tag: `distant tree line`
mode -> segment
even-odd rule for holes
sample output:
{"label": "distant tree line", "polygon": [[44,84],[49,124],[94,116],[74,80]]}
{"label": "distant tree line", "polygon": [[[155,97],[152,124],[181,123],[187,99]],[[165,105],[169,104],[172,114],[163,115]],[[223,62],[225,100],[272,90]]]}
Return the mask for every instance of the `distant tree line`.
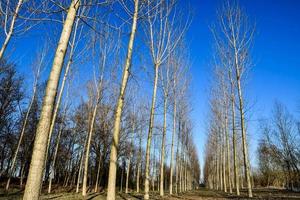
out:
{"label": "distant tree line", "polygon": [[255,172],[254,178],[257,185],[261,186],[285,188],[292,190],[299,190],[300,186],[300,145],[300,123],[299,119],[297,120],[282,103],[276,102],[273,109],[272,114],[268,120],[262,120],[261,125],[261,133],[262,137],[259,142],[257,151],[258,157],[258,168]]}

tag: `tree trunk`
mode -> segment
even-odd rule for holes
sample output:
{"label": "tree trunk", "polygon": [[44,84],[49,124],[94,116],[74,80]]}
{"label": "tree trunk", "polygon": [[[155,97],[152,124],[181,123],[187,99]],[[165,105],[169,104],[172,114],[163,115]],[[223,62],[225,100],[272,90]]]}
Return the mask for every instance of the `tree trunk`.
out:
{"label": "tree trunk", "polygon": [[140,133],[139,144],[139,154],[137,166],[137,170],[136,185],[136,192],[139,193],[140,181],[140,176],[141,166],[142,146],[142,136],[141,134],[143,133]]}
{"label": "tree trunk", "polygon": [[234,61],[236,76],[236,81],[238,93],[239,105],[240,118],[240,122],[242,137],[242,142],[243,156],[245,175],[247,183],[248,192],[248,196],[250,197],[254,196],[252,194],[252,190],[250,176],[250,169],[248,157],[247,141],[246,136],[245,122],[244,111],[243,98],[242,93],[241,82],[241,78],[239,61],[238,48],[237,50],[236,40],[233,41],[234,53]]}
{"label": "tree trunk", "polygon": [[231,169],[230,165],[231,167],[230,152],[229,138],[228,127],[228,119],[227,114],[228,116],[227,109],[227,105],[226,103],[225,119],[225,129],[226,141],[227,157],[227,169],[228,177],[227,175],[228,179],[229,187],[229,192],[232,193],[231,174]]}
{"label": "tree trunk", "polygon": [[[52,179],[54,179],[55,167],[56,159],[59,146],[61,136],[62,132],[62,123],[60,126],[60,129],[57,137],[55,151],[53,157],[52,163],[50,169],[49,183],[48,188],[48,193],[51,193]],[[52,175],[51,177],[51,173],[53,173]]]}
{"label": "tree trunk", "polygon": [[126,175],[126,186],[125,191],[126,195],[128,193],[129,177],[130,170],[131,160],[132,154],[133,140],[135,129],[135,123],[133,118],[132,125],[132,136],[130,144],[130,149],[128,161],[128,165]]}
{"label": "tree trunk", "polygon": [[80,192],[79,191],[79,188],[81,176],[83,161],[84,150],[83,152],[82,150],[81,156],[80,163],[79,167],[77,180],[76,193]]}
{"label": "tree trunk", "polygon": [[248,196],[250,197],[254,196],[252,194],[252,189],[250,175],[250,169],[248,157],[248,152],[246,139],[245,122],[244,116],[243,101],[241,87],[239,79],[237,82],[238,88],[239,103],[240,117],[241,128],[242,136],[243,158],[244,157],[243,162],[244,160],[244,167],[246,180],[247,182]]}
{"label": "tree trunk", "polygon": [[168,98],[167,94],[164,94],[164,111],[163,134],[162,138],[161,153],[160,170],[160,196],[164,196],[164,166],[165,148],[166,133],[167,119],[167,98]]}
{"label": "tree trunk", "polygon": [[145,172],[145,176],[144,191],[145,189],[144,199],[147,200],[149,199],[149,188],[150,170],[150,151],[151,147],[152,135],[154,120],[154,116],[156,99],[157,85],[158,75],[158,71],[159,65],[157,64],[155,64],[154,68],[155,70],[154,83],[153,87],[152,102],[150,114],[150,118],[149,125],[147,142],[146,151],[146,161]]}
{"label": "tree trunk", "polygon": [[135,0],[134,7],[133,21],[132,22],[131,32],[128,45],[127,54],[125,65],[123,70],[122,81],[122,82],[118,99],[115,112],[115,119],[114,124],[113,139],[111,147],[110,159],[109,172],[108,182],[107,195],[107,200],[115,200],[116,175],[117,167],[117,154],[119,142],[120,126],[121,119],[126,89],[129,75],[129,73],[131,66],[132,55],[133,47],[135,36],[137,24],[138,16],[139,0]]}
{"label": "tree trunk", "polygon": [[15,8],[14,12],[10,26],[8,33],[6,33],[6,37],[3,44],[2,45],[0,52],[0,61],[2,58],[4,53],[11,38],[11,37],[13,34],[15,23],[19,13],[21,7],[23,2],[23,0],[19,0],[17,4],[16,9]]}
{"label": "tree trunk", "polygon": [[226,156],[225,151],[226,153],[225,147],[225,143],[226,145],[225,140],[226,142],[225,138],[226,140],[225,135],[225,128],[221,131],[223,132],[222,141],[222,150],[223,166],[223,180],[224,188],[224,192],[227,192],[227,188],[226,175]]}
{"label": "tree trunk", "polygon": [[20,177],[20,187],[22,190],[23,185],[24,173],[25,175],[24,171],[25,167],[25,163],[24,163],[21,168]]}
{"label": "tree trunk", "polygon": [[126,171],[126,177],[125,190],[126,195],[128,192],[129,176],[130,170],[131,159],[129,157],[128,161],[128,165]]}
{"label": "tree trunk", "polygon": [[179,177],[179,148],[180,134],[181,126],[180,119],[179,117],[178,129],[179,127],[177,140],[176,155],[176,167],[175,182],[176,182],[175,186],[176,194],[178,194],[178,183],[179,179],[178,181]]}
{"label": "tree trunk", "polygon": [[74,48],[75,44],[76,38],[77,29],[79,21],[79,18],[78,18],[75,23],[74,32],[70,50],[69,58],[66,66],[64,75],[62,80],[61,85],[57,98],[56,104],[54,109],[50,127],[48,139],[46,155],[45,161],[45,165],[47,162],[48,152],[49,150],[51,139],[57,116],[58,111],[61,103],[61,101],[63,94],[64,89],[67,78],[70,68],[71,65],[73,61]]}
{"label": "tree trunk", "polygon": [[239,197],[240,194],[239,187],[239,175],[237,163],[237,159],[236,144],[236,139],[235,122],[235,101],[234,90],[233,92],[234,85],[232,81],[231,82],[231,103],[232,121],[232,131],[233,139],[232,137],[233,147],[233,155],[234,167],[234,171],[235,185],[236,193]]}
{"label": "tree trunk", "polygon": [[95,185],[94,192],[98,192],[98,185],[100,173],[101,163],[101,156],[100,154],[99,159],[97,171],[96,180]]}
{"label": "tree trunk", "polygon": [[174,151],[174,142],[176,131],[176,100],[174,95],[174,99],[173,116],[173,130],[172,135],[171,150],[170,167],[170,177],[169,194],[172,195],[173,193],[173,167]]}
{"label": "tree trunk", "polygon": [[97,88],[97,97],[95,106],[93,112],[90,125],[89,130],[86,149],[85,153],[84,166],[83,182],[82,191],[82,195],[85,196],[87,195],[87,189],[88,171],[88,166],[90,150],[91,143],[93,132],[94,125],[96,116],[99,103],[100,96],[100,92],[99,90],[101,89],[102,81],[100,81],[99,84],[100,87]]}
{"label": "tree trunk", "polygon": [[53,106],[54,106],[56,93],[65,56],[77,11],[81,0],[73,0],[69,9],[66,20],[64,24],[62,32],[55,55],[53,64],[52,68],[47,85],[42,108],[41,115],[36,134],[31,162],[28,176],[24,194],[23,199],[26,200],[38,200],[40,195],[42,180],[43,173],[45,162],[45,156],[47,148],[47,142],[49,134],[49,130],[52,116]]}

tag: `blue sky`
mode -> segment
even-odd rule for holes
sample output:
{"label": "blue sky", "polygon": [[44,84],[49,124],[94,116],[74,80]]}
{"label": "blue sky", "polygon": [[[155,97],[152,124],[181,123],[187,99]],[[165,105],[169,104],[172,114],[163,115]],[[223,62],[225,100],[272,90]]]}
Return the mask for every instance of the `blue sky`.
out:
{"label": "blue sky", "polygon": [[[300,11],[300,1],[292,0],[240,0],[240,4],[246,11],[252,22],[256,24],[256,34],[254,40],[254,46],[252,50],[252,56],[254,65],[250,72],[245,90],[245,95],[249,105],[253,106],[253,110],[249,114],[250,121],[248,125],[250,144],[250,157],[253,165],[256,166],[255,151],[259,137],[258,123],[260,118],[269,117],[274,101],[278,100],[287,106],[289,110],[297,115],[300,109]],[[198,149],[202,164],[203,166],[203,153],[205,141],[205,119],[208,114],[208,92],[211,79],[210,64],[212,60],[213,41],[212,36],[208,28],[216,19],[216,9],[222,4],[223,0],[191,0],[195,13],[194,19],[188,34],[188,39],[192,61],[192,66],[191,70],[193,81],[192,80],[193,106],[194,110],[192,115],[194,124],[194,136]]]}

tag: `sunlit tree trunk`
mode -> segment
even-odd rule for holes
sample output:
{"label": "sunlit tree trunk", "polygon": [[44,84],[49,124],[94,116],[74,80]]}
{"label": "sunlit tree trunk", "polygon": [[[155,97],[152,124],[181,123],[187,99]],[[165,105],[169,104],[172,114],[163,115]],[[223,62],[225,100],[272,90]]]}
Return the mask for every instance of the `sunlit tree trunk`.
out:
{"label": "sunlit tree trunk", "polygon": [[164,166],[165,148],[165,144],[167,120],[167,99],[168,97],[166,93],[164,95],[164,108],[163,131],[162,141],[161,150],[160,170],[160,196],[164,196]]}
{"label": "sunlit tree trunk", "polygon": [[132,123],[132,136],[130,144],[129,154],[128,163],[126,174],[126,183],[125,192],[127,195],[128,191],[129,179],[130,171],[131,159],[132,155],[133,139],[135,131],[135,122],[133,118]]}
{"label": "sunlit tree trunk", "polygon": [[84,151],[82,151],[81,155],[78,173],[77,182],[76,189],[76,193],[79,193],[79,187],[81,179],[82,168],[83,162]]}
{"label": "sunlit tree trunk", "polygon": [[126,89],[131,65],[133,47],[135,36],[137,25],[138,16],[139,0],[135,0],[134,3],[134,11],[131,32],[128,45],[127,54],[125,65],[123,70],[122,81],[120,89],[119,97],[118,98],[115,113],[115,117],[113,135],[113,139],[111,147],[110,159],[109,172],[108,182],[107,195],[107,200],[115,200],[116,175],[117,165],[117,154],[119,142],[120,126],[121,119]]}
{"label": "sunlit tree trunk", "polygon": [[65,86],[71,65],[72,65],[75,45],[77,30],[78,25],[79,21],[79,18],[78,18],[75,23],[75,25],[73,33],[73,38],[70,46],[70,50],[69,57],[65,70],[64,75],[62,80],[61,85],[57,98],[51,122],[48,139],[46,155],[45,162],[46,165],[47,161],[48,153],[50,145],[52,135],[56,120],[58,112],[61,102]]}
{"label": "sunlit tree trunk", "polygon": [[180,193],[183,191],[182,182],[183,177],[182,179],[183,172],[182,174],[183,168],[183,155],[182,153],[183,149],[182,151],[183,147],[183,134],[180,135],[182,136],[181,139],[180,146],[179,161],[179,191]]}
{"label": "sunlit tree trunk", "polygon": [[41,189],[42,179],[45,162],[45,158],[47,147],[47,142],[49,134],[49,130],[51,123],[52,114],[55,101],[56,92],[57,90],[60,77],[65,55],[67,50],[68,44],[72,30],[76,15],[80,2],[80,0],[72,0],[63,28],[62,32],[55,55],[53,64],[48,81],[46,88],[46,92],[44,97],[40,120],[38,124],[34,145],[32,157],[28,176],[24,194],[23,199],[26,200],[35,200],[39,199]]}
{"label": "sunlit tree trunk", "polygon": [[179,128],[178,133],[177,141],[176,152],[176,169],[175,180],[176,184],[175,186],[176,194],[178,194],[178,192],[179,188],[178,190],[179,184],[178,186],[179,182],[178,184],[179,180],[179,161],[180,163],[179,158],[179,145],[180,140],[181,126],[180,115],[179,115],[178,130]]}
{"label": "sunlit tree trunk", "polygon": [[20,188],[24,187],[23,186],[24,172],[25,174],[24,170],[25,168],[25,164],[24,163],[21,167],[20,178]]}
{"label": "sunlit tree trunk", "polygon": [[[215,155],[216,159],[216,175],[217,185],[216,189],[219,190],[220,188],[220,184],[221,180],[220,182],[219,169],[220,164],[219,161],[219,154],[217,153],[216,156]],[[218,146],[217,145],[216,153],[217,151],[218,153]]]}
{"label": "sunlit tree trunk", "polygon": [[[136,184],[136,192],[139,193],[140,189],[140,176],[141,166],[142,162],[141,164],[142,156],[142,138],[141,134],[143,133],[140,133],[139,140],[139,153],[138,158],[137,169]],[[142,131],[141,129],[140,131]]]}
{"label": "sunlit tree trunk", "polygon": [[100,154],[99,158],[97,170],[96,180],[95,185],[94,192],[97,192],[98,190],[98,185],[100,173],[101,163],[101,156]]}
{"label": "sunlit tree trunk", "polygon": [[154,79],[153,91],[152,96],[152,101],[150,113],[150,118],[149,125],[147,142],[146,151],[146,159],[145,174],[145,178],[144,191],[145,189],[144,199],[149,199],[149,188],[150,170],[150,154],[152,138],[153,125],[154,121],[154,117],[156,98],[157,87],[158,75],[158,71],[159,65],[156,64],[154,68],[155,72]]}
{"label": "sunlit tree trunk", "polygon": [[89,128],[88,136],[87,140],[87,144],[85,152],[84,163],[83,183],[82,188],[82,195],[85,196],[87,195],[87,190],[88,172],[88,168],[90,149],[93,132],[95,120],[98,108],[100,96],[100,92],[99,90],[101,89],[102,81],[99,82],[99,86],[97,89],[97,95],[96,102],[94,107],[92,116]]}
{"label": "sunlit tree trunk", "polygon": [[[250,169],[248,155],[248,151],[246,139],[245,121],[244,114],[243,100],[241,86],[239,78],[237,80],[237,85],[239,100],[240,121],[241,124],[242,140],[243,153],[244,161],[244,170],[247,183],[248,195],[250,197],[252,197],[252,190],[250,174]],[[239,75],[236,76],[239,77]]]}
{"label": "sunlit tree trunk", "polygon": [[129,177],[130,173],[129,175],[130,171],[131,159],[128,159],[128,162],[126,172],[126,176],[125,191],[126,195],[128,192]]}
{"label": "sunlit tree trunk", "polygon": [[[65,84],[66,83],[70,68],[71,65],[73,60],[74,49],[76,38],[77,29],[79,21],[79,18],[78,18],[75,23],[73,38],[70,47],[70,53],[68,61],[66,67],[62,82],[61,83],[60,91],[59,92],[54,110],[51,123],[49,132],[47,148],[46,152],[45,165],[46,165],[48,154],[49,149],[52,135],[56,120],[56,119],[61,102],[62,97],[63,95]],[[52,181],[50,177],[49,178],[48,193],[51,193],[51,187]],[[52,163],[52,165],[54,161],[54,165],[51,166],[53,167],[55,166],[55,162],[53,159]],[[55,154],[55,158],[56,160],[56,156]]]}
{"label": "sunlit tree trunk", "polygon": [[1,60],[6,49],[10,41],[11,37],[13,34],[15,26],[15,23],[17,19],[20,9],[23,3],[23,0],[18,0],[18,2],[13,14],[13,15],[8,32],[5,32],[6,36],[4,41],[0,50],[0,60]]}
{"label": "sunlit tree trunk", "polygon": [[107,55],[105,54],[103,54],[102,59],[101,70],[100,79],[96,87],[96,99],[93,111],[91,117],[89,128],[88,135],[86,143],[85,154],[84,159],[83,178],[82,191],[82,195],[85,196],[87,195],[87,188],[88,174],[88,170],[89,158],[91,142],[94,131],[94,126],[98,109],[99,104],[102,97],[103,87],[104,72],[106,64]]}
{"label": "sunlit tree trunk", "polygon": [[[170,167],[170,177],[169,194],[172,195],[173,193],[173,167],[174,151],[174,143],[176,131],[176,99],[174,94],[174,98],[173,113],[173,130],[172,135],[171,150]],[[174,88],[175,86],[177,84],[174,84]],[[175,78],[174,81],[175,83]]]}
{"label": "sunlit tree trunk", "polygon": [[228,119],[227,114],[228,116],[227,110],[227,106],[226,104],[225,119],[225,126],[226,142],[227,158],[227,168],[228,178],[229,188],[229,192],[232,193],[231,175],[231,169],[230,165],[231,167],[230,151],[229,137],[228,128]]}
{"label": "sunlit tree trunk", "polygon": [[[240,38],[239,31],[238,33],[239,29],[243,24],[241,23],[245,23],[244,26],[247,26],[247,21],[244,22],[242,18],[242,21],[238,20],[237,19],[236,24],[232,24],[235,22],[230,21],[230,26],[231,42],[233,47],[234,59],[234,63],[236,80],[237,92],[238,92],[239,106],[240,122],[242,137],[242,148],[243,154],[244,170],[247,184],[248,194],[249,197],[252,197],[252,190],[250,174],[250,166],[248,156],[248,151],[246,135],[245,119],[244,112],[244,105],[242,92],[241,81],[241,69],[244,67],[240,66],[246,63],[239,63],[241,62],[245,59],[243,54],[242,54],[241,50],[245,50],[245,52],[247,52],[245,48],[247,48],[247,42],[251,42],[252,35],[249,36],[249,38]],[[236,16],[240,17],[239,9],[237,7],[235,11]],[[237,46],[238,41],[240,43],[240,47]],[[236,26],[236,30],[234,27],[232,26]],[[247,36],[247,32],[245,35]],[[242,40],[240,41],[237,40]]]}
{"label": "sunlit tree trunk", "polygon": [[226,175],[226,153],[225,155],[226,150],[225,145],[226,147],[225,138],[225,129],[224,127],[226,126],[222,127],[222,144],[221,142],[222,148],[222,155],[223,163],[222,167],[223,171],[223,180],[224,188],[224,192],[227,192],[227,188]]}

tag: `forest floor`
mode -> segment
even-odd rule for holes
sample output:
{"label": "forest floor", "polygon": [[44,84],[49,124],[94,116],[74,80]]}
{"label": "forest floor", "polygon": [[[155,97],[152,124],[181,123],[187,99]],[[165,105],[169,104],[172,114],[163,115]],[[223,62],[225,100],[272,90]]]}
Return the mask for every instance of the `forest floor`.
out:
{"label": "forest floor", "polygon": [[[225,193],[221,191],[208,190],[201,187],[199,190],[192,191],[180,194],[181,195],[166,195],[164,198],[160,197],[158,193],[151,193],[150,199],[157,200],[212,200],[239,199],[248,200],[246,190],[241,190],[241,196],[237,196],[232,194]],[[274,189],[269,189],[263,188],[261,189],[254,189],[253,192],[254,196],[252,199],[259,200],[291,200],[300,199],[300,193],[292,192],[284,190]],[[105,200],[105,193],[89,193],[87,197],[83,198],[80,193],[78,195],[72,191],[60,191],[56,190],[53,194],[43,194],[41,198],[43,200],[79,200],[83,199],[88,200]],[[3,189],[0,189],[0,200],[9,199],[7,200],[22,199],[23,191],[16,189],[12,189],[9,193],[5,193]],[[127,194],[123,193],[119,193],[117,199],[118,200],[139,200],[143,198],[143,194],[139,193],[131,193]]]}

